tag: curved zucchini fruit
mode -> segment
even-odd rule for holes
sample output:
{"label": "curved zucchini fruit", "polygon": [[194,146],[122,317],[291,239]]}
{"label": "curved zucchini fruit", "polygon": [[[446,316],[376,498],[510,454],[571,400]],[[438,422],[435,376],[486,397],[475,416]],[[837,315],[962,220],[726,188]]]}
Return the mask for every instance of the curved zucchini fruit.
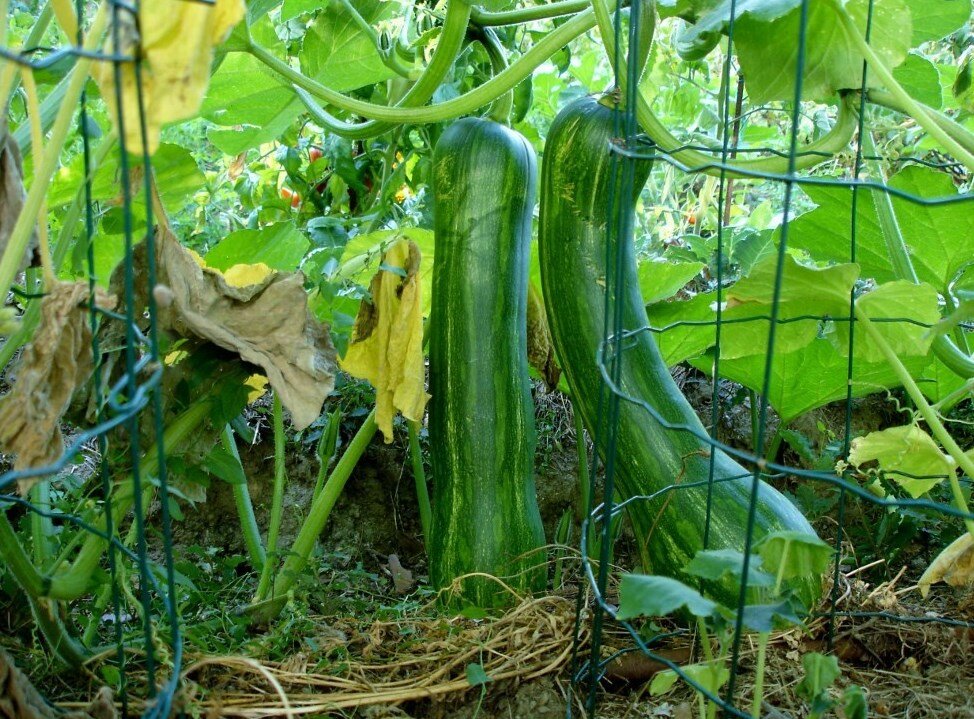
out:
{"label": "curved zucchini fruit", "polygon": [[[600,437],[600,393],[607,392],[596,358],[606,329],[604,305],[607,291],[614,293],[627,330],[649,326],[640,294],[632,242],[618,233],[618,202],[610,209],[610,202],[622,192],[623,161],[609,152],[614,136],[613,111],[591,98],[582,98],[563,109],[549,129],[542,169],[539,247],[544,297],[556,351],[576,405],[593,437]],[[637,540],[644,571],[687,579],[682,570],[704,544],[711,448],[688,431],[666,429],[638,404],[622,399],[619,404],[615,465],[616,489],[626,498],[657,493],[671,485],[696,485],[662,493],[653,500],[634,500],[627,508]],[[703,426],[673,380],[650,333],[643,330],[625,340],[618,383],[624,394],[653,406],[668,423],[687,426],[704,435]],[[744,550],[753,475],[727,455],[714,449],[714,477],[708,549],[730,548]],[[804,516],[779,492],[762,481],[758,489],[754,541],[772,531],[785,530],[814,533]],[[706,587],[713,597],[737,604],[738,581],[729,577]],[[638,160],[631,185],[633,204],[648,179],[651,162]],[[820,581],[813,579],[792,587],[808,606],[821,594]],[[616,286],[616,252],[622,252],[622,287]],[[607,449],[601,441],[598,450],[605,459]]]}

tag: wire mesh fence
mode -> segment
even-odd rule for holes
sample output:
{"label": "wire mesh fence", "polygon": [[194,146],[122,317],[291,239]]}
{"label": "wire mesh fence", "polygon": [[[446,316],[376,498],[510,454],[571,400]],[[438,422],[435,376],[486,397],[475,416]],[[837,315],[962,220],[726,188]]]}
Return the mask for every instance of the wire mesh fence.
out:
{"label": "wire mesh fence", "polygon": [[[114,690],[122,715],[171,716],[182,663],[181,630],[176,608],[157,319],[155,247],[150,182],[152,174],[148,146],[136,6],[116,1],[93,8],[80,0],[74,6],[77,35],[73,47],[49,48],[38,45],[54,14],[51,5],[45,6],[22,50],[3,52],[5,82],[14,84],[19,73],[30,97],[34,73],[66,61],[74,65],[56,91],[50,143],[43,139],[39,108],[31,107],[32,135],[20,138],[20,146],[32,146],[35,176],[25,202],[37,212],[23,212],[19,223],[41,224],[27,233],[13,231],[13,238],[41,237],[42,253],[48,252],[42,207],[47,183],[62,151],[58,137],[77,142],[84,180],[50,245],[50,266],[26,269],[27,287],[12,286],[13,275],[3,277],[23,309],[20,325],[3,344],[4,365],[14,359],[15,388],[4,397],[6,422],[13,414],[21,416],[18,459],[0,475],[0,541],[4,564],[31,610],[36,626],[57,658],[78,671],[92,656],[104,656],[96,681]],[[102,209],[91,196],[95,173],[115,154],[124,257],[110,278],[118,299],[105,293],[95,258],[96,217]],[[112,76],[115,132],[103,137],[93,129],[86,83],[93,63]],[[63,441],[56,424],[70,401],[75,382],[82,383],[92,377],[83,427]],[[96,489],[68,512],[55,498],[54,479],[69,483],[74,472],[86,473]],[[79,283],[55,278],[71,250],[85,259],[88,280]],[[131,73],[137,113],[126,113],[125,73]],[[29,444],[46,444],[33,466],[23,460]],[[107,575],[93,598],[86,595],[92,578]],[[145,268],[137,267],[135,246],[145,243]],[[141,149],[127,145],[133,134],[142,138]],[[65,607],[82,598],[83,608],[69,612]],[[98,49],[107,26],[107,50]],[[131,681],[133,668],[139,671],[139,682]],[[82,450],[89,459],[78,468]],[[22,523],[28,530],[20,535],[15,528]]]}
{"label": "wire mesh fence", "polygon": [[[863,63],[861,89],[841,93],[828,133],[806,145],[801,141],[809,28],[815,0],[796,1],[794,97],[775,110],[791,113],[787,138],[772,147],[741,143],[743,83],[734,52],[735,28],[748,3],[728,0],[723,54],[720,145],[678,144],[665,149],[643,133],[640,63],[642,13],[655,13],[653,4],[619,2],[614,10],[595,2],[603,39],[613,39],[617,88],[611,196],[606,217],[605,294],[598,366],[603,386],[597,413],[595,444],[608,449],[592,463],[590,497],[605,497],[589,507],[580,542],[584,575],[596,600],[589,607],[580,591],[573,679],[588,716],[599,713],[599,685],[607,667],[624,655],[638,653],[657,661],[698,694],[706,714],[718,708],[730,716],[753,717],[756,678],[772,630],[817,623],[829,650],[842,621],[875,618],[973,629],[974,625],[953,616],[859,610],[848,599],[850,541],[845,515],[851,502],[865,502],[884,509],[932,512],[950,519],[959,530],[974,517],[962,507],[970,482],[953,474],[898,473],[902,480],[961,488],[936,500],[906,491],[879,493],[852,462],[855,401],[869,390],[908,384],[903,376],[876,378],[883,343],[893,352],[927,332],[943,365],[966,381],[973,375],[966,344],[967,318],[943,333],[939,313],[904,314],[902,302],[870,312],[868,297],[887,280],[918,284],[922,278],[898,228],[903,206],[974,209],[972,193],[927,196],[883,178],[883,168],[923,167],[971,183],[961,164],[904,153],[895,159],[877,151],[872,136],[870,67]],[[41,321],[64,307],[46,355],[37,340],[21,354],[18,376],[30,369],[51,370],[62,360],[56,340],[75,337],[73,361],[93,370],[88,427],[58,444],[57,457],[40,468],[5,470],[0,479],[0,557],[30,604],[36,625],[53,651],[71,666],[101,654],[99,680],[115,688],[123,714],[165,717],[172,714],[183,662],[182,628],[177,615],[166,445],[173,432],[191,432],[206,406],[165,426],[157,316],[159,310],[150,159],[135,6],[116,0],[95,11],[79,0],[76,44],[68,48],[37,47],[41,34],[19,52],[2,51],[9,82],[16,82],[15,66],[25,78],[68,58],[74,63],[54,124],[74,123],[86,182],[66,213],[50,252],[55,272],[73,246],[82,248],[89,280],[82,287],[58,281],[39,293],[39,269],[29,268],[22,288],[0,273],[23,308],[22,325],[0,349],[0,366],[6,366]],[[746,296],[731,282],[735,237],[726,221],[715,222],[716,274],[712,278],[712,318],[651,313],[630,304],[638,178],[648,162],[687,175],[716,178],[718,218],[728,217],[735,190],[762,182],[780,192],[781,228],[764,262],[767,284]],[[654,626],[660,591],[673,585],[617,576],[610,560],[620,518],[637,506],[659,518],[685,501],[704,509],[691,528],[705,550],[732,550],[691,573],[670,603],[676,623]],[[791,367],[792,384],[782,385],[782,359],[795,357],[794,329],[828,345],[830,356],[807,353],[806,365],[831,368],[829,401],[841,401],[843,424],[832,464],[823,470],[777,460],[785,420],[808,408],[785,401],[800,389],[805,366]],[[894,270],[889,277],[803,275],[791,248],[809,252],[808,228],[797,245],[792,245],[802,190],[844,193],[850,199],[841,238],[829,240],[847,249],[832,265],[861,262],[861,235],[879,230]],[[781,557],[793,551],[819,567],[822,541],[813,534],[780,537],[785,549],[768,550],[765,502],[775,487],[791,490],[807,485],[819,486],[835,496],[835,534],[828,537],[827,589],[821,601],[807,601],[809,581]],[[712,380],[708,429],[659,406],[641,393],[646,362],[661,363],[657,343],[674,357],[681,342],[705,343],[702,365]],[[95,255],[96,207],[90,188],[96,171],[113,152],[117,157],[124,259],[111,278],[120,303],[112,307],[98,288],[99,270]],[[625,452],[647,435],[632,432],[633,425],[661,428],[664,437],[692,437],[683,465],[697,470],[658,479],[649,495],[621,491],[617,473],[631,471]],[[726,381],[741,382],[741,344],[750,342],[753,428],[749,450],[719,436]],[[83,447],[96,458],[97,491],[73,513],[54,506],[50,480],[68,473]],[[112,70],[115,133],[95,143],[84,88],[92,60]],[[687,663],[666,652],[672,639],[695,635],[703,660]],[[852,155],[822,171],[817,163],[834,156],[833,142],[855,136]],[[82,625],[80,633],[66,627],[65,605],[83,598]],[[53,142],[35,165],[35,178],[53,170],[60,150]],[[829,292],[828,311],[819,311],[814,294],[792,293],[799,283]],[[939,393],[933,410],[970,391],[969,381]],[[109,578],[97,595],[87,598],[88,578],[102,572]],[[41,208],[45,183],[36,179],[26,201]],[[112,51],[100,51],[91,39],[107,26]],[[725,514],[732,509],[742,522],[728,541]],[[43,146],[26,128],[18,128],[20,146]],[[136,113],[123,95],[130,71]],[[868,2],[865,39],[869,41],[874,7]],[[778,551],[777,575],[766,581],[774,551]],[[55,532],[61,536],[56,554],[46,545]],[[135,120],[140,148],[128,146]],[[13,230],[27,247],[31,232]],[[906,394],[918,408],[924,395]],[[908,328],[902,339],[887,327]],[[604,639],[610,631],[615,638],[610,652]],[[143,268],[137,248],[144,238]],[[628,639],[619,649],[619,628]]]}

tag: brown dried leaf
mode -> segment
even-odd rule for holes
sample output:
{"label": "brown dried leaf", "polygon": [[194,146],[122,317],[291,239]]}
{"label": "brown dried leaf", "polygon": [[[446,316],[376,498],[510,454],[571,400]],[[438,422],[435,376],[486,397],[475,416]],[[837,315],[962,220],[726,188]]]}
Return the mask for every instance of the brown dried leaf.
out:
{"label": "brown dried leaf", "polygon": [[928,595],[932,584],[942,581],[954,587],[965,587],[974,583],[974,537],[968,532],[966,532],[941,552],[933,561],[921,577],[918,584],[921,594],[924,598]]}
{"label": "brown dried leaf", "polygon": [[554,389],[558,384],[561,372],[556,362],[552,339],[546,316],[542,299],[534,284],[529,282],[527,310],[527,347],[528,361],[541,375],[549,389]]}
{"label": "brown dried leaf", "polygon": [[[76,389],[86,381],[93,365],[89,311],[86,306],[89,299],[89,288],[86,282],[58,282],[49,288],[41,303],[41,322],[30,345],[26,348],[16,374],[16,381],[11,391],[0,400],[0,448],[16,456],[15,469],[39,468],[60,458],[64,448],[59,424]],[[101,309],[112,309],[116,299],[97,289],[95,302]],[[24,494],[38,479],[19,481],[18,490]]]}
{"label": "brown dried leaf", "polygon": [[56,708],[45,700],[30,682],[28,678],[16,667],[12,658],[0,648],[0,719],[115,719],[116,715],[110,688],[101,687],[92,703],[84,710],[65,712]]}
{"label": "brown dried leaf", "polygon": [[165,226],[159,228],[158,241],[160,280],[172,293],[170,305],[159,308],[161,325],[181,335],[199,337],[238,354],[244,360],[261,367],[286,408],[291,412],[294,426],[302,430],[318,417],[324,400],[334,387],[336,356],[327,328],[319,323],[309,312],[302,273],[269,272],[255,284],[242,287],[232,285],[221,272],[200,265]]}

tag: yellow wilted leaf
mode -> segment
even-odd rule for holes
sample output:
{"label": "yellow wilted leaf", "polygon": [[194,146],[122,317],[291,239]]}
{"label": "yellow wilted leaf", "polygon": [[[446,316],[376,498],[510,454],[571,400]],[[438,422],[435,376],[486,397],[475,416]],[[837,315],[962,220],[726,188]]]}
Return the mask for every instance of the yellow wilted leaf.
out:
{"label": "yellow wilted leaf", "polygon": [[[142,100],[145,112],[148,153],[153,153],[158,147],[161,125],[193,117],[197,114],[208,85],[214,46],[222,42],[246,13],[245,0],[216,0],[213,4],[180,0],[154,0],[139,4],[138,28],[144,33],[141,39]],[[126,144],[129,152],[142,153],[143,147],[135,67],[133,63],[125,63],[120,67],[121,88],[116,88],[114,64],[109,62],[97,62],[91,71],[117,121],[116,93],[120,91]],[[131,57],[138,46],[138,31],[131,15],[120,11],[120,54]],[[111,32],[106,51],[117,52]]]}
{"label": "yellow wilted leaf", "polygon": [[923,597],[927,597],[932,584],[942,581],[954,587],[964,587],[970,585],[974,579],[974,537],[968,532],[966,532],[941,552],[930,565],[918,582],[918,586]]}
{"label": "yellow wilted leaf", "polygon": [[[372,279],[370,287],[372,301],[362,300],[347,354],[340,364],[345,371],[356,377],[368,380],[376,388],[376,421],[387,443],[392,442],[392,420],[397,408],[408,420],[421,420],[428,397],[424,388],[425,375],[422,345],[423,338],[421,286],[417,276],[421,258],[419,248],[412,241],[400,240],[389,248],[383,258],[382,267]],[[392,269],[397,267],[405,276]]]}
{"label": "yellow wilted leaf", "polygon": [[246,287],[262,283],[274,270],[264,263],[258,263],[254,264],[237,264],[230,267],[222,273],[228,285],[234,287]]}
{"label": "yellow wilted leaf", "polygon": [[259,399],[265,394],[268,383],[268,378],[259,374],[254,374],[247,378],[244,384],[251,389],[247,398],[247,403],[251,404]]}

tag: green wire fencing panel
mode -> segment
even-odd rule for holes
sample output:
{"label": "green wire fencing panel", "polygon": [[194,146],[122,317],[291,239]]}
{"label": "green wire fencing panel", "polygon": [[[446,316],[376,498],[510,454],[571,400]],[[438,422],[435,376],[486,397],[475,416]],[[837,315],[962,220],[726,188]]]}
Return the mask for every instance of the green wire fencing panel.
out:
{"label": "green wire fencing panel", "polygon": [[[79,674],[87,673],[113,693],[101,696],[102,703],[115,704],[123,716],[168,717],[172,713],[181,670],[182,642],[176,613],[165,445],[171,431],[163,426],[161,371],[157,331],[156,261],[151,178],[136,4],[116,1],[98,7],[79,1],[58,6],[78,28],[75,43],[55,49],[38,45],[55,14],[48,4],[20,52],[3,50],[2,67],[8,81],[22,77],[30,118],[4,137],[8,160],[14,143],[33,159],[34,176],[2,260],[7,336],[0,348],[3,371],[4,454],[0,482],[0,551],[4,592],[22,595],[43,641],[62,665]],[[48,246],[45,228],[34,227],[62,147],[57,138],[65,140],[83,177]],[[117,217],[125,255],[109,278],[97,263],[96,226],[109,209]],[[103,135],[92,117],[87,78],[94,62],[101,84],[116,130]],[[43,107],[30,107],[35,73],[70,67]],[[92,188],[97,172],[115,162],[118,197],[111,208],[93,200]],[[40,268],[21,269],[18,259],[33,236],[39,236]],[[46,701],[56,702],[59,683],[51,676],[30,679]],[[58,279],[69,260],[86,270],[82,282]],[[62,439],[59,423],[69,410],[79,431]],[[130,138],[141,136],[141,147],[131,148]],[[46,129],[52,139],[38,142]],[[79,480],[86,489],[77,500]]]}
{"label": "green wire fencing panel", "polygon": [[[769,642],[788,627],[818,637],[820,650],[803,656],[805,678],[793,689],[817,717],[838,705],[846,716],[866,716],[870,688],[849,685],[839,699],[829,692],[840,671],[832,653],[842,632],[873,619],[905,625],[939,624],[964,633],[974,628],[955,607],[900,604],[896,576],[887,585],[888,603],[854,597],[855,575],[885,561],[863,566],[857,555],[903,517],[927,517],[949,528],[925,561],[928,570],[911,578],[924,598],[942,582],[962,586],[974,523],[968,504],[972,472],[962,414],[950,413],[971,396],[974,367],[970,346],[974,142],[953,118],[912,98],[904,75],[890,72],[919,43],[942,37],[934,26],[943,4],[795,0],[778,4],[730,0],[720,3],[644,3],[593,6],[616,72],[616,94],[593,136],[610,149],[591,182],[608,213],[577,233],[585,237],[577,251],[600,341],[566,373],[595,447],[590,498],[601,492],[582,527],[581,550],[592,601],[580,596],[576,637],[591,636],[590,647],[578,640],[573,669],[576,697],[567,714],[595,716],[605,695],[597,691],[613,664],[635,652],[663,667],[646,686],[659,702],[676,686],[687,690],[701,716],[764,717]],[[669,301],[659,285],[672,282],[662,266],[637,273],[635,242],[654,232],[643,190],[652,173],[694,178],[714,212],[706,238],[712,245],[714,270],[701,288]],[[714,50],[721,59],[719,138],[705,143],[675,138],[652,114],[652,78],[642,68],[656,13],[686,20],[671,40],[685,59],[699,60]],[[772,232],[753,233],[732,221],[734,198],[759,193],[779,217]],[[698,418],[668,370],[683,361],[711,378],[709,406]],[[749,406],[749,448],[728,440],[721,426],[735,386]],[[631,524],[642,573],[617,573],[611,563],[622,517]],[[838,428],[816,447],[796,430],[798,418],[827,406]],[[855,414],[870,394],[885,398],[893,417],[866,432]],[[889,122],[890,112],[911,116],[939,150],[917,145],[906,127]],[[553,126],[548,142],[582,142],[584,120]],[[563,229],[541,208],[541,242]],[[777,116],[766,133],[746,133],[749,121]],[[809,508],[816,498],[830,507],[813,528]],[[677,643],[689,649],[682,658],[672,652]]]}

